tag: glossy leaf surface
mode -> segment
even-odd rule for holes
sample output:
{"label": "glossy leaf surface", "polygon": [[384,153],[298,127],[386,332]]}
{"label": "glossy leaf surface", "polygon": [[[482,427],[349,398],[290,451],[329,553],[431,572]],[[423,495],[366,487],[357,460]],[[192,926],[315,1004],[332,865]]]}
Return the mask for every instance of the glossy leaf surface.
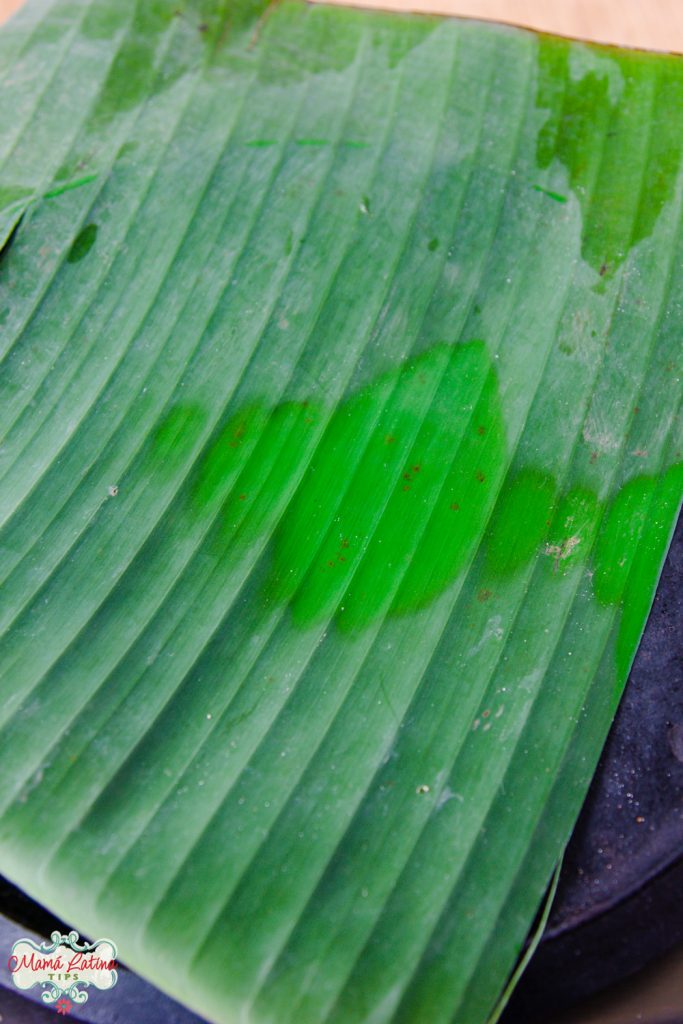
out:
{"label": "glossy leaf surface", "polygon": [[0,34],[0,358],[0,627],[3,631],[0,718],[0,870],[86,933],[114,939],[124,961],[214,1021],[280,1024],[484,1023],[505,986],[582,801],[646,618],[682,494],[680,355],[683,320],[683,72],[677,59],[593,47],[475,23],[283,4],[106,0],[32,0]]}

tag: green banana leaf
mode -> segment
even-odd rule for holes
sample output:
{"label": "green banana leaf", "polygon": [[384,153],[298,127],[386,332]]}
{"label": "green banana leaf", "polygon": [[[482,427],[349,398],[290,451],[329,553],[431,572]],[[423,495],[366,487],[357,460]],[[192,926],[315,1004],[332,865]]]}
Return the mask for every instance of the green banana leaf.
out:
{"label": "green banana leaf", "polygon": [[86,934],[115,940],[123,961],[213,1021],[261,1024],[483,1024],[503,993],[584,798],[646,618],[683,492],[680,361],[683,329],[683,67],[677,58],[591,46],[474,22],[250,0],[31,0],[0,33],[0,621],[3,639],[0,714],[0,871]]}

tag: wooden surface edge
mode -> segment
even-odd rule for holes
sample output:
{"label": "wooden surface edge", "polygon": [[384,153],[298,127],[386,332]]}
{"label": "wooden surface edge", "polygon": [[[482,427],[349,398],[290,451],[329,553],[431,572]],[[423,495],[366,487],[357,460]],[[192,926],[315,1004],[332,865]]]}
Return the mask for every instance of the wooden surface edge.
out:
{"label": "wooden surface edge", "polygon": [[683,53],[683,3],[679,0],[311,0],[321,2],[406,12],[451,15],[501,22],[583,40],[665,52]]}

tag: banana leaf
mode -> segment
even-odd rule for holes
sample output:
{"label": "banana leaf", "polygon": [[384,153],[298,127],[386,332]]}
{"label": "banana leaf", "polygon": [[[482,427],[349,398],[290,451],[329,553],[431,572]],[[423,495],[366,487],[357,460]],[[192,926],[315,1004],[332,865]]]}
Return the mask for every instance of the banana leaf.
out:
{"label": "banana leaf", "polygon": [[683,71],[679,58],[599,47],[476,22],[252,0],[31,0],[0,32],[0,628],[0,871],[92,938],[111,937],[127,964],[214,1022],[266,1024],[484,1024],[500,1001],[585,796],[647,616],[683,492],[680,359],[683,328]]}

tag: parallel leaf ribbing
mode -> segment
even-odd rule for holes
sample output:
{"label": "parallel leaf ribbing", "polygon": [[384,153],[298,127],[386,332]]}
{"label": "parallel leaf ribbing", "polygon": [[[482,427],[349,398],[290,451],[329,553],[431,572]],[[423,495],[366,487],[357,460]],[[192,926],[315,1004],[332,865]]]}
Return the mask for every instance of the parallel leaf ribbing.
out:
{"label": "parallel leaf ribbing", "polygon": [[31,1],[0,37],[0,74],[16,112],[0,111],[0,229],[19,224],[0,257],[0,679],[0,869],[86,933],[111,935],[128,963],[213,1020],[281,1024],[486,1021],[504,987],[579,809],[642,629],[683,490],[680,375],[683,124],[676,120],[683,79],[678,60],[581,45],[488,25],[287,4],[138,4],[131,0]]}

